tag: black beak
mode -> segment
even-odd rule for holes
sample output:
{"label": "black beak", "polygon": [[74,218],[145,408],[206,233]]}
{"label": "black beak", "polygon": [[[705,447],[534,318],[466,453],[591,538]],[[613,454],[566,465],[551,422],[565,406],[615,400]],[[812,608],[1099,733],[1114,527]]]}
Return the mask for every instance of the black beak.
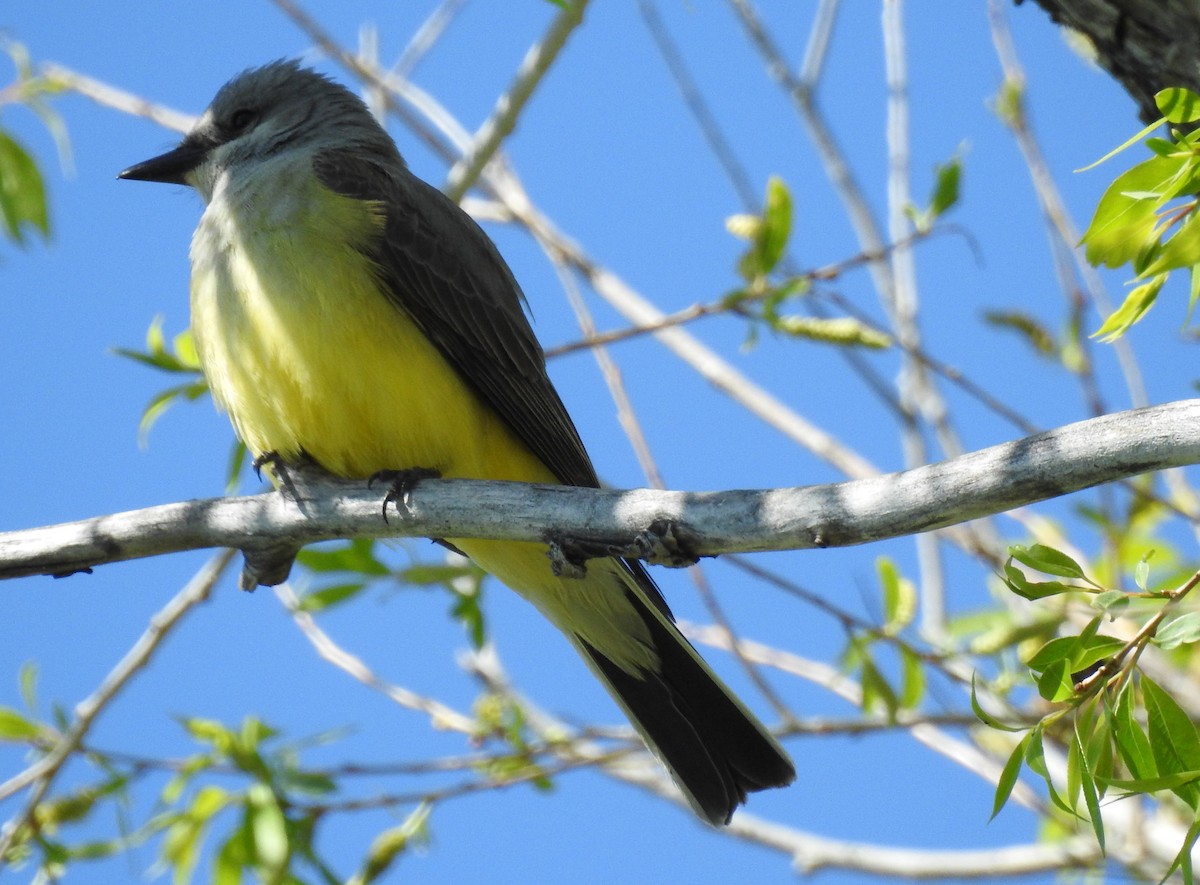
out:
{"label": "black beak", "polygon": [[189,141],[185,139],[178,147],[164,154],[134,165],[119,173],[118,179],[134,180],[187,185],[186,175],[202,163],[210,146]]}

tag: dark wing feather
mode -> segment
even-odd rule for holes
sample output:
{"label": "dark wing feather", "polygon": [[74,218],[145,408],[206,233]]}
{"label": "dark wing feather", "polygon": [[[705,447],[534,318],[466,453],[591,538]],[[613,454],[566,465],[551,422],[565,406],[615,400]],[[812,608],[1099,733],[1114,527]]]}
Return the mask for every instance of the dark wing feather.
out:
{"label": "dark wing feather", "polygon": [[542,352],[523,309],[524,297],[513,275],[486,234],[459,206],[396,162],[380,163],[331,151],[318,155],[313,168],[323,183],[340,194],[378,203],[386,213],[385,235],[368,250],[379,269],[389,300],[409,315],[452,366],[563,484],[597,488],[599,482],[577,431],[547,375]]}
{"label": "dark wing feather", "polygon": [[[370,255],[379,267],[388,299],[411,317],[452,366],[564,485],[599,487],[599,481],[574,424],[547,375],[543,354],[525,314],[523,293],[504,260],[476,222],[445,195],[408,172],[397,155],[383,163],[331,151],[318,155],[313,169],[325,185],[346,196],[375,202],[383,207],[387,222],[382,239],[370,247]],[[652,602],[670,619],[674,620],[664,599],[640,561],[626,560],[626,566]]]}

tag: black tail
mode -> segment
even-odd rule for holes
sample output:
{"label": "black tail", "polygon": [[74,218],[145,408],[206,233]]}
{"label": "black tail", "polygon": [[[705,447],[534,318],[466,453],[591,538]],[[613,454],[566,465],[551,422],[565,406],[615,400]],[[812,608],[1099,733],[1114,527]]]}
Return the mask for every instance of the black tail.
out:
{"label": "black tail", "polygon": [[649,632],[659,664],[655,671],[627,672],[577,634],[577,643],[643,737],[664,763],[699,815],[714,825],[728,824],[737,806],[745,801],[749,792],[789,785],[795,778],[794,765],[779,745],[716,677],[676,627],[648,576],[635,565],[632,570],[637,585],[647,584],[655,593],[648,597],[629,586],[624,591]]}

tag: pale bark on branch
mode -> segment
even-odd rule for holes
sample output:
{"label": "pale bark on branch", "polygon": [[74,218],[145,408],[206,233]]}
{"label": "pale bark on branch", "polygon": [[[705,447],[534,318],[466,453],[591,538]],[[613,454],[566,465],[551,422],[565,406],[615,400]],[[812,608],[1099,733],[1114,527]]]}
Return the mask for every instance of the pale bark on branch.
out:
{"label": "pale bark on branch", "polygon": [[1188,400],[1098,417],[912,470],[836,484],[766,490],[706,492],[597,490],[470,480],[424,480],[406,495],[404,504],[386,523],[381,516],[382,491],[359,481],[336,480],[293,469],[289,494],[270,493],[175,503],[57,525],[0,534],[0,579],[43,574],[68,575],[106,563],[206,547],[235,547],[261,558],[321,540],[352,537],[471,537],[552,542],[559,566],[570,570],[589,556],[619,554],[675,566],[724,553],[848,546],[945,527],[1093,486],[1157,470],[1200,463],[1200,400]]}

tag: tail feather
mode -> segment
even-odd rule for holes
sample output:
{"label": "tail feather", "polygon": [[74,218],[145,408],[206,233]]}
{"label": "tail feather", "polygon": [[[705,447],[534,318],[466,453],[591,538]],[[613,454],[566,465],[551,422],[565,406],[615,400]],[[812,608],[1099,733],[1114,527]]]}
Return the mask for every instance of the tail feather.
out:
{"label": "tail feather", "polygon": [[[576,644],[644,738],[666,766],[698,814],[714,825],[728,824],[737,806],[745,802],[749,792],[785,786],[794,780],[796,770],[786,753],[711,671],[671,621],[668,610],[642,595],[639,588],[624,587],[625,595],[646,626],[657,661],[655,669],[629,673],[576,633]],[[634,579],[640,577],[638,568],[632,568]],[[647,576],[646,583],[657,592]]]}

